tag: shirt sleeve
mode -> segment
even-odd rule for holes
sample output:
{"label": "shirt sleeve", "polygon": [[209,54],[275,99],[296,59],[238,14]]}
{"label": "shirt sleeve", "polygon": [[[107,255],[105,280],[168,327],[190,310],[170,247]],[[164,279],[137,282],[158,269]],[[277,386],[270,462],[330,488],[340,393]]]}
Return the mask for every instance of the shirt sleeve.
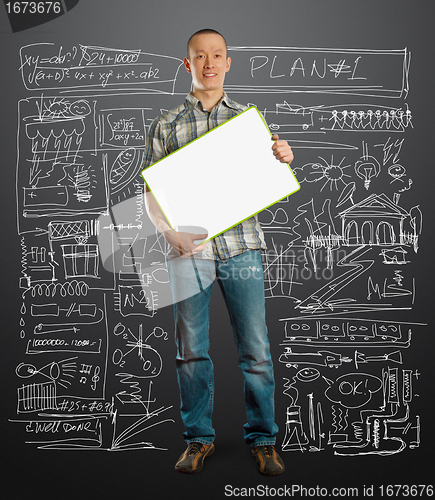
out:
{"label": "shirt sleeve", "polygon": [[144,160],[142,167],[143,170],[155,163],[161,159],[166,156],[165,149],[165,140],[163,135],[160,117],[156,117],[151,124],[148,131],[145,149]]}

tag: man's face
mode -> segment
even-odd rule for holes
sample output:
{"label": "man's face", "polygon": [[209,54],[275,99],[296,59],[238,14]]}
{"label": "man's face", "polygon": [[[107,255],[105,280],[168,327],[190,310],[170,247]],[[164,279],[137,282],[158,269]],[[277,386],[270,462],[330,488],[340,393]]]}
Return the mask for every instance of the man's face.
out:
{"label": "man's face", "polygon": [[189,46],[188,57],[183,60],[187,71],[192,75],[193,86],[194,90],[206,91],[207,90],[215,90],[223,88],[223,84],[226,72],[230,69],[231,60],[226,54],[226,45],[223,39],[219,34],[200,34],[193,37]]}

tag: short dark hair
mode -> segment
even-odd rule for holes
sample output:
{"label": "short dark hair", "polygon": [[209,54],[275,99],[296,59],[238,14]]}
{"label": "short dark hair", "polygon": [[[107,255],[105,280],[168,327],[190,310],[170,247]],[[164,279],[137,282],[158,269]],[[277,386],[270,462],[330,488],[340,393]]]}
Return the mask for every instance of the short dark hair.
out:
{"label": "short dark hair", "polygon": [[191,41],[196,35],[205,34],[216,34],[220,36],[221,36],[224,41],[226,47],[226,51],[228,51],[227,44],[227,43],[223,35],[217,31],[213,29],[209,28],[205,28],[197,31],[193,34],[190,37],[187,43],[187,57],[189,54],[189,48]]}

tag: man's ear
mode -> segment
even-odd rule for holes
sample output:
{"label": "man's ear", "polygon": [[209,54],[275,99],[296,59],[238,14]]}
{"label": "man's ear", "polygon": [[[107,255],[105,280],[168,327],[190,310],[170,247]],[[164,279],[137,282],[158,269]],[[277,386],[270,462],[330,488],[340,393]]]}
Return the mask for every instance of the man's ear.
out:
{"label": "man's ear", "polygon": [[226,66],[225,72],[228,72],[230,68],[231,64],[231,58],[229,57],[227,57]]}
{"label": "man's ear", "polygon": [[184,65],[186,69],[187,72],[190,73],[191,73],[190,62],[188,58],[186,56],[184,59]]}

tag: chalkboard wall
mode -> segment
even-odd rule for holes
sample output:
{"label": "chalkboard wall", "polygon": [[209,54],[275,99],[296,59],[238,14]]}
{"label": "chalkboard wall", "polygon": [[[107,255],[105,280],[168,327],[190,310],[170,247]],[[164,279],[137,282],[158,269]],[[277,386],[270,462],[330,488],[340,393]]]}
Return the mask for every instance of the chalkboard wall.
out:
{"label": "chalkboard wall", "polygon": [[[431,331],[432,265],[432,150],[433,64],[430,2],[317,0],[297,1],[186,1],[82,0],[53,3],[47,13],[49,2],[39,2],[41,12],[18,17],[26,2],[6,2],[0,21],[2,74],[2,183],[3,243],[2,300],[3,450],[8,463],[5,474],[8,498],[143,498],[149,495],[224,497],[242,495],[303,496],[405,496],[407,491],[430,497],[433,466],[433,336]],[[269,249],[263,253],[268,328],[275,368],[277,447],[287,467],[285,475],[270,480],[259,475],[243,439],[243,389],[228,315],[217,285],[213,290],[210,317],[211,355],[216,369],[216,452],[196,478],[174,473],[173,467],[184,446],[175,371],[172,308],[166,266],[166,244],[147,218],[143,200],[144,186],[140,173],[148,127],[156,115],[181,103],[190,89],[190,76],[183,67],[186,41],[193,32],[208,26],[226,36],[232,64],[223,87],[234,101],[259,108],[272,132],[291,143],[295,157],[292,167],[302,189],[259,214]]]}

